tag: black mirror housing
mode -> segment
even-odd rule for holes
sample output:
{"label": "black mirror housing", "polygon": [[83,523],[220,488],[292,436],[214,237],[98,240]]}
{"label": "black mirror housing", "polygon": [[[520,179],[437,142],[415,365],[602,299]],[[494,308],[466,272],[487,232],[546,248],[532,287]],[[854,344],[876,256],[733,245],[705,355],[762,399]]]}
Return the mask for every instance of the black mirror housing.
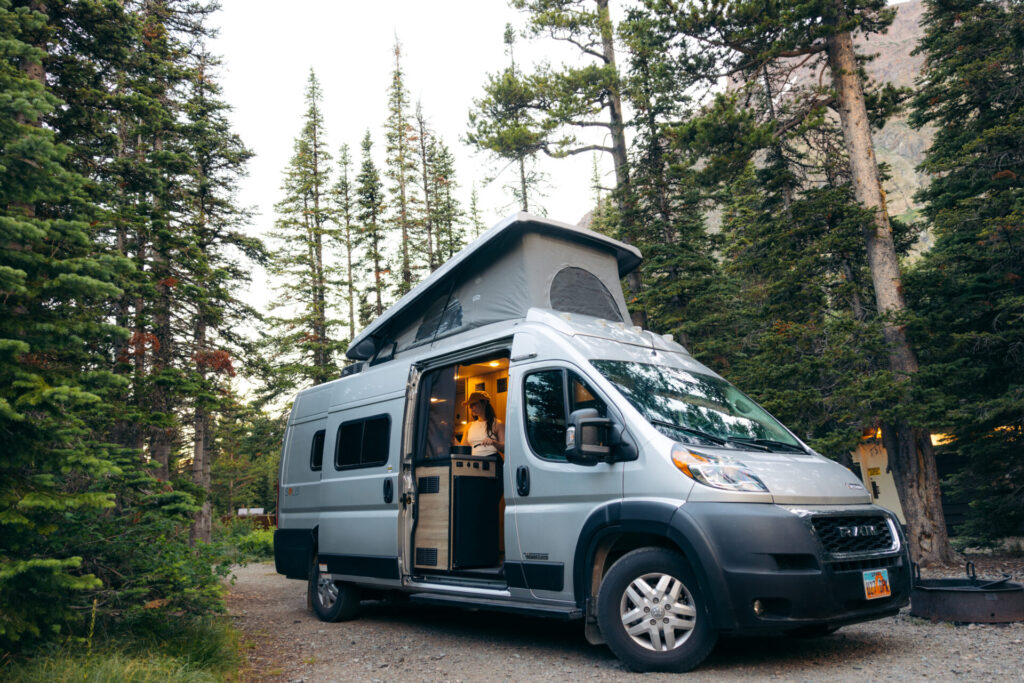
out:
{"label": "black mirror housing", "polygon": [[570,463],[591,466],[603,461],[612,462],[612,420],[600,417],[596,409],[589,408],[575,411],[569,415],[566,438],[565,456]]}

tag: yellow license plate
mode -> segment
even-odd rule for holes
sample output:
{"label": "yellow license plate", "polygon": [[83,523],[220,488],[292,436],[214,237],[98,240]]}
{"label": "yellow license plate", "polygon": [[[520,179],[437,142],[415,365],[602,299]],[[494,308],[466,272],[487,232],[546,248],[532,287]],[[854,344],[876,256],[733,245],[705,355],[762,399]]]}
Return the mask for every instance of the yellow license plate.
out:
{"label": "yellow license plate", "polygon": [[880,598],[891,596],[891,591],[887,569],[877,569],[863,572],[863,579],[866,599],[870,600]]}

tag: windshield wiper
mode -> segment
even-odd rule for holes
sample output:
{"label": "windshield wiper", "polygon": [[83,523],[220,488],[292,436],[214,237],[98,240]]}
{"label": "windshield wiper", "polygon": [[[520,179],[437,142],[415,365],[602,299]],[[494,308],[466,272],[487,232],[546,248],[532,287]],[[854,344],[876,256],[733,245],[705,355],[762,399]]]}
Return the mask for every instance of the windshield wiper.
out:
{"label": "windshield wiper", "polygon": [[707,433],[700,430],[679,425],[671,422],[653,419],[647,419],[653,425],[657,425],[692,435],[711,442],[716,445],[725,446],[728,442],[724,439]]}
{"label": "windshield wiper", "polygon": [[792,452],[797,452],[807,454],[805,449],[797,445],[770,439],[756,438],[730,437],[731,441],[760,446],[769,450],[772,448],[778,448]]}

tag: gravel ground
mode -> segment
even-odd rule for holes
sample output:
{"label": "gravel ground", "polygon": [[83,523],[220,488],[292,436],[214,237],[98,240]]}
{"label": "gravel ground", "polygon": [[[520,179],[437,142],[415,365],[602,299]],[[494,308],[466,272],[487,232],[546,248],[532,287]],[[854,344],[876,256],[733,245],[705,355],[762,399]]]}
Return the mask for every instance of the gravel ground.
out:
{"label": "gravel ground", "polygon": [[[229,592],[229,610],[246,636],[251,667],[242,677],[248,681],[448,681],[519,680],[560,681],[571,679],[630,680],[640,677],[626,670],[606,647],[587,644],[580,624],[408,603],[365,602],[355,621],[331,624],[321,622],[306,608],[305,583],[278,576],[270,563],[235,568],[236,581]],[[933,624],[910,616],[906,610],[896,617],[846,627],[831,636],[807,641],[793,638],[722,639],[702,667],[686,675],[687,682],[765,680],[850,682],[901,680],[1024,681],[1024,622],[1007,625],[971,625]],[[977,556],[978,577],[997,577],[1009,572],[1017,582],[1024,581],[1024,558]],[[646,674],[643,681],[676,680],[676,675]],[[962,572],[925,572],[924,577],[961,576]]]}

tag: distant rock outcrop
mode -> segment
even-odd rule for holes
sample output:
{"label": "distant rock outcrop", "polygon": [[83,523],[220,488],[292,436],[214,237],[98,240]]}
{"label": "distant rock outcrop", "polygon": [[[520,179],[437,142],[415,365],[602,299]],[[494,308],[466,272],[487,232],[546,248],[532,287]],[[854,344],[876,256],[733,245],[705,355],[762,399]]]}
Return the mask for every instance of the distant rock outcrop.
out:
{"label": "distant rock outcrop", "polygon": [[[874,132],[873,138],[878,160],[886,165],[891,176],[885,185],[890,215],[913,221],[917,214],[917,206],[913,195],[928,182],[928,177],[916,170],[931,142],[933,131],[927,128],[918,130],[909,127],[905,114],[893,118],[879,131]],[[896,18],[886,34],[860,38],[856,43],[860,53],[877,56],[865,66],[869,77],[876,83],[889,82],[896,86],[914,87],[924,61],[922,55],[911,55],[923,34],[921,21],[924,10],[922,0],[913,0],[893,6],[897,9]],[[922,235],[919,248],[927,248],[929,240],[927,235]]]}

